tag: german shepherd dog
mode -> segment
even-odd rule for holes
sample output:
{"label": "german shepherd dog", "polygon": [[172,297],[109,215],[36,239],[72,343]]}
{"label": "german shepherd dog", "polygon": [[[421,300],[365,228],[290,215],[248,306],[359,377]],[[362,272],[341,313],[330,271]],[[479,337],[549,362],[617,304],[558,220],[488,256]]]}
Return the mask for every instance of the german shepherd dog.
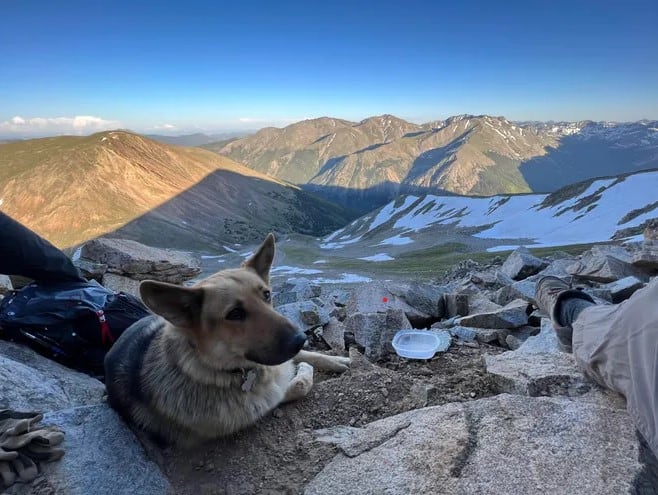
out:
{"label": "german shepherd dog", "polygon": [[274,235],[269,234],[261,246],[240,268],[223,270],[189,287],[144,280],[140,285],[141,300],[156,314],[137,321],[122,334],[105,358],[105,379],[110,404],[130,423],[143,429],[160,445],[174,444],[190,446],[206,440],[228,435],[251,425],[281,403],[298,399],[309,393],[313,383],[313,367],[341,373],[348,368],[349,358],[332,356],[301,350],[306,338],[293,324],[272,308],[269,274],[275,251]]}

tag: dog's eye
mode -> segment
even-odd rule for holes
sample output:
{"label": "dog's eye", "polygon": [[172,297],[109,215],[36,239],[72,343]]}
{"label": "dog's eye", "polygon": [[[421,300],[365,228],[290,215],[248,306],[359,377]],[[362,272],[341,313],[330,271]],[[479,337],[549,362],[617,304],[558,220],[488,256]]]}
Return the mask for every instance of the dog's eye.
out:
{"label": "dog's eye", "polygon": [[229,311],[225,317],[226,320],[237,321],[244,321],[246,318],[246,312],[243,308],[239,307],[236,307]]}
{"label": "dog's eye", "polygon": [[270,302],[271,300],[271,293],[269,290],[265,290],[263,293],[263,297],[265,302]]}

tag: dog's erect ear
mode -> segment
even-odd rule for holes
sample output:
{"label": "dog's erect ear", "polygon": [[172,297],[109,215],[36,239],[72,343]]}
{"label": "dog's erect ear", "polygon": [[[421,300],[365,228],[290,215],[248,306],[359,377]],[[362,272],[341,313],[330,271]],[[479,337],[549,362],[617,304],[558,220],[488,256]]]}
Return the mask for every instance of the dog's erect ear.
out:
{"label": "dog's erect ear", "polygon": [[254,270],[260,277],[264,281],[269,284],[269,272],[274,258],[275,250],[275,240],[274,235],[270,233],[252,257],[250,258],[242,264],[243,267]]}
{"label": "dog's erect ear", "polygon": [[198,324],[200,318],[201,308],[203,301],[203,290],[196,288],[190,288],[167,283],[147,280],[142,282],[139,287],[141,298],[145,305],[155,313],[161,316],[174,325],[185,328],[191,328]]}

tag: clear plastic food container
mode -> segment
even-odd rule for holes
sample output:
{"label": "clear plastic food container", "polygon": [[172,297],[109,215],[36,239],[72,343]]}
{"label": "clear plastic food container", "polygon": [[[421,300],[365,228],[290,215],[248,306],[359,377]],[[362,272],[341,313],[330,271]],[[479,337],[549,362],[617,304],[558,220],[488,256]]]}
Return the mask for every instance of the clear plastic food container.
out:
{"label": "clear plastic food container", "polygon": [[443,352],[449,348],[451,341],[451,337],[449,333],[445,331],[415,330],[408,329],[398,331],[395,335],[392,341],[392,345],[398,355],[402,357],[413,359],[429,359],[433,357],[436,352]]}

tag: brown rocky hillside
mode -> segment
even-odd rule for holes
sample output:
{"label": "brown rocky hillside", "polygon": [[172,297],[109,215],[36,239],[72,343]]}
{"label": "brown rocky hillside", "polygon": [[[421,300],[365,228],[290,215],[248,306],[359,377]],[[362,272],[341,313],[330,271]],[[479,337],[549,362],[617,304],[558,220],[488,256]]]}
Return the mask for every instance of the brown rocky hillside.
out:
{"label": "brown rocky hillside", "polygon": [[210,145],[206,147],[236,160],[264,173],[298,184],[309,182],[332,158],[362,151],[372,145],[398,139],[406,134],[420,130],[419,126],[389,115],[370,118],[358,123],[326,117],[298,122],[282,129],[274,128],[265,128],[253,135],[239,139],[218,148]]}
{"label": "brown rocky hillside", "polygon": [[[417,185],[427,187],[441,187],[449,191],[462,194],[485,192],[487,186],[482,184],[486,170],[504,160],[518,164],[525,159],[543,154],[545,146],[555,143],[555,138],[515,125],[503,118],[462,116],[422,125],[416,125],[390,115],[369,118],[359,123],[327,118],[302,121],[282,129],[266,128],[257,133],[234,141],[214,150],[260,171],[292,182],[360,189],[364,189],[386,183]],[[526,192],[530,190],[521,177],[511,177],[505,192]]]}
{"label": "brown rocky hillside", "polygon": [[0,145],[0,208],[60,246],[71,246],[92,238],[121,229],[120,235],[155,245],[169,243],[181,247],[209,246],[221,242],[240,242],[257,239],[271,229],[281,232],[294,231],[317,234],[340,227],[349,216],[343,210],[323,201],[318,201],[296,187],[260,173],[206,150],[165,145],[128,132],[110,131],[83,137],[70,136],[30,140]]}

